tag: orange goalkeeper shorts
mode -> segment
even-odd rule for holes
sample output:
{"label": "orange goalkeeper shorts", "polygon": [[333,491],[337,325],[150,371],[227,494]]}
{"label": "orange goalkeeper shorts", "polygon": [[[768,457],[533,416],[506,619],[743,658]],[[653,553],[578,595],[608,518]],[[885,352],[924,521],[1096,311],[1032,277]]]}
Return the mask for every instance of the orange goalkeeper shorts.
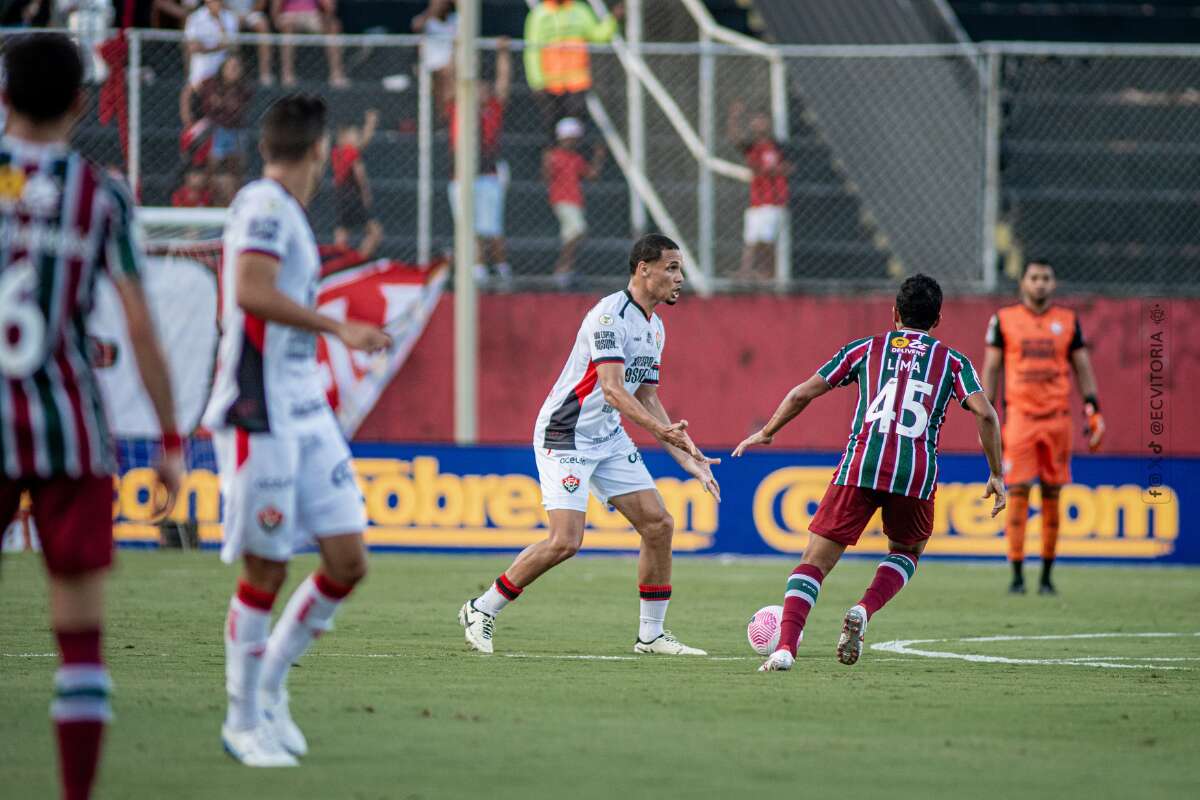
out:
{"label": "orange goalkeeper shorts", "polygon": [[1048,417],[1034,417],[1018,412],[1010,413],[1005,423],[1003,433],[1005,479],[1008,485],[1028,484],[1037,479],[1044,485],[1065,485],[1071,481],[1070,467],[1071,445],[1073,431],[1068,410]]}

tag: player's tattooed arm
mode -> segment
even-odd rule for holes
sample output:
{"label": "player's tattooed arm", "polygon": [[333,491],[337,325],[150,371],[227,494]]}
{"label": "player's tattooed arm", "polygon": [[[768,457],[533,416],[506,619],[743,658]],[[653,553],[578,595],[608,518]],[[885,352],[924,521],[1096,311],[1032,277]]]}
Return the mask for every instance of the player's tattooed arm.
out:
{"label": "player's tattooed arm", "polygon": [[[692,443],[690,451],[665,444],[667,451],[687,473],[697,480],[720,502],[720,488],[711,471],[711,466],[720,463],[721,459],[707,457]],[[635,391],[635,397],[646,409],[649,413],[665,425],[671,425],[670,417],[658,396],[657,386],[644,384]],[[692,455],[691,451],[699,453],[699,457]],[[684,433],[690,443],[690,438]]]}
{"label": "player's tattooed arm", "polygon": [[766,425],[761,429],[745,439],[733,451],[733,457],[740,457],[750,446],[771,444],[775,435],[786,425],[803,411],[811,401],[824,394],[832,388],[825,378],[819,374],[815,374],[807,380],[792,389],[785,397]]}
{"label": "player's tattooed arm", "polygon": [[276,280],[280,266],[278,259],[262,253],[242,252],[237,258],[237,303],[245,312],[263,320],[318,333],[326,333],[338,336],[349,348],[373,352],[391,347],[391,338],[376,326],[354,321],[339,321],[297,303],[277,289]]}
{"label": "player's tattooed arm", "polygon": [[982,446],[989,465],[990,473],[983,498],[994,496],[995,500],[991,514],[994,519],[1006,506],[1006,494],[1002,472],[1002,451],[1000,425],[995,409],[983,392],[975,392],[966,398],[964,406],[974,414]]}
{"label": "player's tattooed arm", "polygon": [[674,423],[664,422],[653,416],[641,402],[624,387],[624,362],[609,362],[596,364],[597,374],[605,401],[619,412],[622,416],[648,431],[663,444],[681,449],[694,458],[703,458],[686,433],[687,421],[683,420]]}

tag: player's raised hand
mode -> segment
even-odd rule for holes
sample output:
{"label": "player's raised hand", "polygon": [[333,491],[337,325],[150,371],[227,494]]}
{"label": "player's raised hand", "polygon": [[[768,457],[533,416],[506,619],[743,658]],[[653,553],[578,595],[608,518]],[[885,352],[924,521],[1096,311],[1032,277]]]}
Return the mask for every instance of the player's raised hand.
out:
{"label": "player's raised hand", "polygon": [[1007,502],[1006,491],[1002,477],[997,475],[991,475],[987,483],[983,499],[987,499],[989,497],[996,496],[991,514],[992,519],[1006,508]]}
{"label": "player's raised hand", "polygon": [[1099,448],[1105,433],[1106,427],[1102,416],[1092,403],[1085,403],[1084,408],[1086,419],[1086,429],[1088,436],[1087,444],[1090,452],[1096,452]]}
{"label": "player's raised hand", "polygon": [[733,450],[732,457],[740,457],[749,447],[757,445],[770,445],[773,440],[773,436],[768,435],[761,429],[744,440]]}
{"label": "player's raised hand", "polygon": [[337,336],[348,348],[372,353],[390,348],[392,344],[392,338],[378,327],[373,325],[352,321],[344,321],[338,326]]}

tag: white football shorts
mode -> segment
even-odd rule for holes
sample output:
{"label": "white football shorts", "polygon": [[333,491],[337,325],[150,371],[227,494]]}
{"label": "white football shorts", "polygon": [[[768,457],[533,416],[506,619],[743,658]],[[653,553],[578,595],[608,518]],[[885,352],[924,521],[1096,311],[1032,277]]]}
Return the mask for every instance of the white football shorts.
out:
{"label": "white football shorts", "polygon": [[366,526],[364,506],[347,444],[331,412],[318,429],[301,434],[285,436],[268,433],[249,433],[233,428],[213,432],[213,442],[219,470],[224,515],[222,560],[230,564],[244,553],[275,561],[288,561],[294,552],[324,536],[363,532]]}
{"label": "white football shorts", "polygon": [[783,223],[785,210],[780,206],[754,206],[746,209],[744,215],[743,237],[745,244],[770,244],[776,241]]}
{"label": "white football shorts", "polygon": [[586,512],[590,493],[594,492],[603,504],[611,498],[643,490],[655,490],[656,486],[645,465],[641,455],[634,443],[626,437],[621,437],[620,446],[599,451],[551,450],[534,447],[544,506],[547,510],[568,509]]}

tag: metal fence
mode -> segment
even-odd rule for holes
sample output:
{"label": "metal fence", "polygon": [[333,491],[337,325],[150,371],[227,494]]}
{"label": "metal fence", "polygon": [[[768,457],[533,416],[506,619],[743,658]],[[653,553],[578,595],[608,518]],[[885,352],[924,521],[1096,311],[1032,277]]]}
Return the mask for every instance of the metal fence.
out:
{"label": "metal fence", "polygon": [[[1084,291],[1200,293],[1200,143],[1200,47],[1025,45],[770,48],[770,58],[718,43],[621,42],[591,47],[591,92],[552,106],[528,85],[522,43],[479,42],[485,155],[474,202],[486,288],[600,289],[621,284],[630,237],[654,227],[677,234],[706,286],[716,290],[847,290],[889,286],[906,273],[930,271],[954,291],[1008,290],[1023,257],[1034,255],[1052,260],[1067,288]],[[331,105],[338,158],[310,210],[319,239],[362,243],[368,218],[381,226],[379,252],[420,261],[452,248],[454,223],[450,200],[452,85],[447,72],[422,69],[420,37],[237,37],[227,54],[241,61],[240,88],[190,89],[181,33],[131,30],[108,86],[97,87],[75,139],[84,152],[131,175],[144,205],[221,204],[260,167],[254,126],[263,109],[284,92],[277,69],[284,47],[294,53],[296,88],[320,92]],[[776,142],[787,173],[782,228],[774,243],[746,244],[752,178],[745,148],[757,131]],[[265,42],[274,62],[273,85],[259,85],[257,64]],[[566,114],[581,122],[579,136],[557,136],[553,120]],[[333,58],[342,60],[349,86],[335,89],[328,80]],[[354,182],[353,150],[370,190]]]}

